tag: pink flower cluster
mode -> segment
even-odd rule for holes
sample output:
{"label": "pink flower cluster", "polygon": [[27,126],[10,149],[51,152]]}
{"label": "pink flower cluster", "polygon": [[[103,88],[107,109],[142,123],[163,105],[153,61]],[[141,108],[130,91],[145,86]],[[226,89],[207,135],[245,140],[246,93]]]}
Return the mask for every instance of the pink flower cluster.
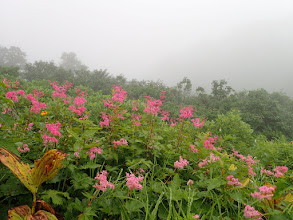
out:
{"label": "pink flower cluster", "polygon": [[127,140],[126,140],[122,138],[120,140],[116,141],[115,140],[112,142],[114,146],[114,148],[118,148],[118,146],[123,146],[121,145],[126,146],[128,146],[128,144]]}
{"label": "pink flower cluster", "polygon": [[170,118],[169,117],[170,113],[168,111],[162,110],[162,116],[164,117],[161,117],[161,120],[165,121],[169,121]]}
{"label": "pink flower cluster", "polygon": [[272,170],[275,172],[273,172],[269,170],[262,169],[261,172],[262,173],[263,173],[273,176],[278,177],[276,178],[283,177],[286,172],[288,171],[288,167],[286,166],[276,166],[275,169]]}
{"label": "pink flower cluster", "polygon": [[70,110],[74,113],[80,116],[85,112],[86,108],[85,106],[84,106],[87,101],[85,98],[81,97],[75,97],[74,102],[73,100],[74,105],[70,105],[69,107],[69,111]]}
{"label": "pink flower cluster", "polygon": [[246,205],[244,211],[244,217],[248,219],[252,219],[253,218],[255,220],[262,220],[262,216],[261,218],[262,214],[258,211],[256,210],[252,207],[248,205]]}
{"label": "pink flower cluster", "polygon": [[97,178],[98,182],[99,183],[94,183],[96,184],[92,186],[94,187],[98,190],[100,190],[104,192],[106,191],[108,187],[113,189],[115,188],[114,184],[109,183],[107,180],[107,170],[106,172],[105,170],[100,173],[102,174],[97,173],[97,175],[94,179],[96,180]]}
{"label": "pink flower cluster", "polygon": [[149,96],[145,97],[147,98],[146,106],[144,110],[144,112],[145,112],[149,113],[147,114],[158,115],[159,110],[160,112],[160,107],[163,103],[162,104],[162,100],[158,99],[158,100],[150,98]]}
{"label": "pink flower cluster", "polygon": [[191,217],[194,219],[199,220],[200,220],[200,216],[197,214]]}
{"label": "pink flower cluster", "polygon": [[12,86],[10,84],[9,86],[10,80],[7,80],[7,79],[3,77],[3,80],[2,81],[8,88]]}
{"label": "pink flower cluster", "polygon": [[39,98],[44,96],[45,95],[43,91],[38,91],[40,90],[36,89],[34,90],[33,91],[34,95]]}
{"label": "pink flower cluster", "polygon": [[51,82],[51,84],[54,90],[55,90],[52,95],[54,99],[55,98],[57,97],[61,98],[65,98],[68,96],[65,94],[70,87],[72,87],[72,83],[69,83],[67,80],[63,86],[58,86],[58,82]]}
{"label": "pink flower cluster", "polygon": [[185,159],[183,159],[180,155],[179,161],[174,162],[174,167],[178,169],[184,169],[184,166],[186,166],[190,163]]}
{"label": "pink flower cluster", "polygon": [[190,151],[194,153],[198,153],[198,149],[194,147],[196,146],[194,145],[190,145]]}
{"label": "pink flower cluster", "polygon": [[164,101],[164,99],[168,96],[165,96],[165,92],[166,94],[167,90],[162,90],[160,94],[160,98],[162,101],[163,103]]}
{"label": "pink flower cluster", "polygon": [[123,103],[125,98],[127,97],[127,92],[123,90],[121,86],[119,84],[118,86],[114,85],[113,88],[114,91],[113,92],[112,100],[115,102],[119,102]]}
{"label": "pink flower cluster", "polygon": [[238,181],[238,178],[234,178],[234,176],[232,175],[230,175],[225,178],[228,180],[227,184],[229,185],[238,186],[242,186],[242,183]]}
{"label": "pink flower cluster", "polygon": [[54,124],[48,124],[47,122],[46,126],[47,130],[48,131],[50,132],[52,136],[46,135],[48,134],[43,134],[43,141],[45,145],[52,143],[54,143],[58,144],[58,140],[53,136],[59,136],[60,139],[61,135],[61,134],[59,130],[61,126],[60,122],[58,121]]}
{"label": "pink flower cluster", "polygon": [[38,102],[36,98],[35,97],[34,98],[32,94],[28,94],[26,98],[27,98],[27,100],[31,101],[31,102],[33,106],[31,107],[30,111],[36,114],[37,114],[41,111],[41,107],[43,110],[47,107],[45,103]]}
{"label": "pink flower cluster", "polygon": [[132,115],[132,120],[131,121],[134,127],[135,125],[136,127],[141,126],[141,123],[138,121],[140,120],[142,116],[141,115],[133,114]]}
{"label": "pink flower cluster", "polygon": [[127,173],[126,174],[126,178],[127,184],[126,182],[127,187],[131,190],[136,189],[142,190],[143,188],[143,186],[139,183],[143,181],[144,177],[144,176],[140,174],[137,178],[132,172],[131,174]]}
{"label": "pink flower cluster", "polygon": [[180,111],[181,115],[180,113],[179,118],[181,118],[185,119],[193,117],[192,111],[193,113],[194,109],[191,107],[193,106],[189,106],[187,107],[183,107]]}
{"label": "pink flower cluster", "polygon": [[212,152],[210,155],[210,156],[202,160],[204,161],[200,162],[199,162],[198,166],[201,168],[203,168],[210,163],[213,163],[220,159],[219,156],[215,156]]}
{"label": "pink flower cluster", "polygon": [[245,161],[247,166],[248,166],[249,170],[248,168],[248,175],[252,176],[256,176],[256,174],[253,170],[252,165],[256,163],[255,159],[254,161],[252,157],[252,156],[249,155],[246,157],[241,154],[239,154],[239,151],[235,151],[234,147],[232,150],[233,152],[232,157],[233,155],[237,157],[238,157],[240,161]]}
{"label": "pink flower cluster", "polygon": [[27,128],[25,129],[27,130],[31,130],[33,127],[33,123],[29,123]]}
{"label": "pink flower cluster", "polygon": [[102,152],[102,149],[100,148],[95,147],[91,148],[86,152],[90,154],[89,155],[90,160],[92,160],[96,157],[96,153],[99,154],[103,153]]}
{"label": "pink flower cluster", "polygon": [[101,116],[103,120],[104,121],[100,121],[100,125],[101,127],[106,126],[104,127],[109,127],[110,120],[108,115],[102,112],[102,116]]}
{"label": "pink flower cluster", "polygon": [[20,153],[24,153],[30,151],[30,150],[27,144],[23,144],[22,148],[20,147],[17,148]]}
{"label": "pink flower cluster", "polygon": [[211,149],[216,150],[216,147],[215,149],[214,145],[216,142],[218,138],[219,137],[216,136],[212,137],[205,137],[204,146],[206,149]]}
{"label": "pink flower cluster", "polygon": [[[10,99],[11,100],[16,103],[19,101],[17,96],[17,92],[15,91],[10,91],[6,93],[6,98]],[[18,90],[21,91],[23,92],[23,90]]]}
{"label": "pink flower cluster", "polygon": [[259,191],[259,192],[254,191],[256,192],[250,194],[252,197],[257,198],[261,200],[262,200],[266,199],[271,200],[274,194],[275,189],[276,191],[276,186],[270,186],[264,185],[260,187],[258,187]]}
{"label": "pink flower cluster", "polygon": [[2,114],[5,114],[9,112],[10,111],[12,111],[12,109],[10,108],[3,107],[4,112],[3,110]]}
{"label": "pink flower cluster", "polygon": [[201,120],[200,118],[194,118],[196,119],[191,119],[191,120],[193,123],[194,127],[200,127],[204,126],[205,118],[201,123],[200,119]]}

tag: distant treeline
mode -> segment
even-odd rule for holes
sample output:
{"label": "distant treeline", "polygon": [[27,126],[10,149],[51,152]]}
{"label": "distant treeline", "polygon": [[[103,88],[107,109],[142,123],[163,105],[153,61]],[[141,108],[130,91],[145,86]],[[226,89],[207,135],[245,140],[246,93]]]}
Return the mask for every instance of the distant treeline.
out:
{"label": "distant treeline", "polygon": [[66,81],[72,82],[75,86],[82,86],[87,87],[96,92],[99,91],[105,95],[111,94],[112,86],[120,84],[128,93],[128,99],[142,99],[144,96],[149,95],[155,98],[159,98],[161,90],[168,90],[166,100],[164,106],[165,110],[169,111],[171,116],[176,117],[181,106],[192,105],[197,109],[196,114],[200,117],[206,116],[210,121],[216,119],[219,114],[226,114],[234,109],[239,110],[243,121],[249,124],[256,134],[261,134],[270,139],[278,138],[284,135],[288,140],[293,140],[293,100],[284,93],[276,92],[270,93],[263,89],[239,92],[230,87],[225,80],[212,81],[211,86],[211,93],[208,94],[202,87],[198,87],[193,91],[191,81],[185,77],[175,87],[169,87],[159,81],[148,81],[128,80],[122,75],[114,76],[110,74],[105,70],[90,70],[78,60],[74,53],[63,53],[61,57],[62,62],[59,66],[53,62],[39,61],[32,63],[26,63],[25,54],[14,47],[12,49],[8,48],[0,47],[0,71],[1,77],[18,77],[27,82],[47,80],[63,82]]}

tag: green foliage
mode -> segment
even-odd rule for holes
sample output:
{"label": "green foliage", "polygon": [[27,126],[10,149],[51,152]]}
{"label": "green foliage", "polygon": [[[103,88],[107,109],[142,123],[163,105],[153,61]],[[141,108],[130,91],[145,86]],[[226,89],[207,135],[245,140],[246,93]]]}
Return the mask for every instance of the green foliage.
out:
{"label": "green foliage", "polygon": [[[67,219],[191,219],[197,214],[203,219],[244,219],[243,214],[245,204],[249,204],[269,218],[276,215],[290,217],[293,204],[290,200],[292,169],[279,178],[261,173],[262,167],[269,162],[263,154],[266,143],[271,143],[270,150],[277,146],[277,142],[270,142],[257,138],[255,143],[251,127],[243,121],[240,112],[236,110],[228,111],[224,108],[210,112],[216,119],[205,122],[205,127],[195,127],[189,117],[177,117],[177,121],[161,121],[162,112],[158,110],[158,115],[145,112],[147,87],[155,100],[160,98],[160,90],[166,88],[160,83],[147,83],[139,88],[139,83],[130,93],[139,97],[137,110],[133,110],[133,100],[115,101],[112,96],[80,86],[81,91],[88,90],[85,103],[79,106],[75,102],[77,97],[82,97],[81,93],[77,94],[73,88],[69,88],[66,92],[67,97],[52,97],[53,91],[49,83],[45,81],[33,81],[23,84],[26,95],[33,94],[33,90],[38,89],[46,94],[41,97],[35,97],[38,101],[46,103],[45,112],[31,113],[32,103],[18,94],[19,102],[14,102],[4,96],[7,91],[18,90],[1,85],[1,96],[5,106],[12,109],[1,116],[1,141],[5,141],[27,163],[40,158],[46,150],[53,148],[64,151],[67,155],[63,162],[64,167],[56,177],[43,185],[38,194],[40,199],[52,204],[53,208]],[[0,207],[13,207],[19,197],[21,202],[26,195],[17,190],[18,185],[4,168],[4,172],[0,172]],[[262,201],[249,196],[259,187],[268,183],[277,186],[273,206],[268,200]],[[173,110],[171,117],[181,115],[180,106],[175,104],[177,90],[171,90],[166,93],[167,97],[160,108]],[[292,153],[277,155],[277,150],[270,153],[276,154],[276,158],[269,156],[270,164],[283,165],[282,160],[286,155],[289,167]],[[136,183],[142,187],[129,188],[130,183],[126,173],[144,178]],[[97,186],[102,185],[101,176],[103,171],[107,171],[106,180],[115,186],[100,190]],[[201,92],[201,101],[206,100],[206,106],[215,106],[210,96]],[[50,133],[48,127],[60,121],[59,133]],[[227,101],[227,106],[233,106],[232,102],[235,97],[229,93],[222,101]],[[58,142],[44,143],[44,134],[56,138]],[[254,156],[245,156],[231,151],[232,146]],[[87,74],[84,82],[90,81],[92,72],[83,69],[80,74]],[[134,114],[140,115],[140,126],[133,126]],[[30,152],[19,152],[18,148],[24,144],[28,144]],[[110,84],[107,88],[111,91],[110,83],[112,78],[104,74],[102,81]],[[85,111],[79,114],[71,110],[84,105]],[[189,162],[181,168],[176,165],[180,163],[180,156]],[[238,181],[236,185],[231,184],[227,179],[230,174]],[[193,112],[196,118],[204,113],[204,108],[199,108],[200,112]],[[279,141],[280,146],[289,149],[290,143],[284,147],[285,139]],[[186,97],[184,103],[192,103],[194,99]],[[122,76],[114,79],[124,83]],[[101,125],[109,118],[109,125]],[[118,143],[124,138],[128,144]],[[32,128],[28,129],[29,123],[33,123]],[[190,145],[198,150],[192,151]],[[65,104],[63,99],[70,102]],[[216,135],[222,138],[217,140]],[[261,160],[258,164],[255,159]],[[46,169],[51,170],[50,165]],[[109,107],[103,103],[108,103]]]}

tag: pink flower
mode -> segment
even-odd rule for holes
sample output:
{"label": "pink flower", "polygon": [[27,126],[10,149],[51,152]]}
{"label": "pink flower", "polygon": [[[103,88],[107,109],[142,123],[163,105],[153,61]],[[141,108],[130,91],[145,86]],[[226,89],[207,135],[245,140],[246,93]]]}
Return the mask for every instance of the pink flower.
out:
{"label": "pink flower", "polygon": [[113,89],[114,90],[112,100],[116,102],[120,102],[123,103],[124,99],[127,97],[127,92],[123,90],[121,86],[115,86],[114,84]]}
{"label": "pink flower", "polygon": [[7,79],[3,77],[3,82],[8,88],[12,85],[9,85],[10,81],[11,80],[7,80]]}
{"label": "pink flower", "polygon": [[144,112],[147,112],[148,114],[157,115],[160,110],[160,106],[163,104],[161,100],[158,100],[152,99],[149,97],[147,97],[147,101],[146,106],[144,110]]}
{"label": "pink flower", "polygon": [[43,141],[45,145],[49,144],[54,143],[58,144],[58,140],[54,137],[51,137],[45,134],[43,134],[42,138],[43,136]]}
{"label": "pink flower", "polygon": [[22,90],[18,90],[16,93],[23,96],[24,99],[25,96],[25,92]]}
{"label": "pink flower", "polygon": [[97,173],[97,175],[94,179],[96,180],[97,178],[98,181],[99,182],[92,186],[94,187],[98,190],[100,190],[104,192],[106,191],[108,187],[113,189],[115,188],[114,184],[109,183],[107,180],[107,171],[102,171],[101,174]]}
{"label": "pink flower", "polygon": [[194,118],[196,119],[191,119],[191,121],[192,121],[194,126],[196,127],[200,127],[204,126],[204,124],[205,120],[204,119],[201,123],[200,120],[200,118]]}
{"label": "pink flower", "polygon": [[272,170],[276,172],[276,173],[280,172],[280,173],[284,174],[288,171],[288,167],[286,166],[276,166],[275,169]]}
{"label": "pink flower", "polygon": [[242,186],[242,183],[238,181],[238,178],[234,178],[234,176],[232,175],[230,175],[225,178],[228,180],[227,184],[229,185],[238,186]]}
{"label": "pink flower", "polygon": [[139,183],[143,181],[144,177],[143,175],[139,175],[137,178],[132,172],[131,174],[127,173],[126,174],[126,178],[127,184],[126,182],[127,187],[131,190],[136,189],[142,190],[143,188],[143,186]]}
{"label": "pink flower", "polygon": [[33,123],[29,123],[27,128],[25,129],[27,130],[31,130],[33,126]]}
{"label": "pink flower", "polygon": [[198,153],[198,149],[194,147],[196,146],[194,145],[190,145],[190,151],[194,153]]}
{"label": "pink flower", "polygon": [[45,95],[43,91],[39,91],[38,89],[34,90],[33,91],[34,95],[39,98]]}
{"label": "pink flower", "polygon": [[262,185],[264,186],[259,187],[259,192],[254,191],[256,192],[250,194],[252,197],[257,198],[261,200],[266,199],[271,200],[273,196],[275,189],[276,191],[276,186],[272,186],[272,187],[266,185]]}
{"label": "pink flower", "polygon": [[165,121],[169,121],[170,118],[169,117],[170,113],[168,111],[162,110],[162,113],[163,117],[161,117],[161,120]]}
{"label": "pink flower", "polygon": [[18,102],[18,98],[16,92],[15,91],[11,91],[6,93],[6,98],[7,98],[15,102],[16,104]]}
{"label": "pink flower", "polygon": [[102,152],[102,149],[100,148],[95,147],[91,148],[86,152],[90,154],[89,155],[90,160],[92,160],[96,157],[96,153],[99,154],[103,153]]}
{"label": "pink flower", "polygon": [[174,167],[178,169],[184,169],[184,166],[186,166],[190,163],[185,159],[183,159],[180,155],[179,161],[174,162]]}
{"label": "pink flower", "polygon": [[109,127],[109,124],[110,120],[108,115],[102,112],[102,119],[105,121],[100,121],[100,126],[103,127],[104,126]]}
{"label": "pink flower", "polygon": [[30,150],[27,144],[23,144],[22,148],[20,147],[17,148],[20,153],[24,153],[30,151]]}
{"label": "pink flower", "polygon": [[199,220],[200,220],[199,217],[201,217],[197,214],[191,217],[194,219]]}
{"label": "pink flower", "polygon": [[58,121],[54,124],[55,123],[51,124],[46,124],[47,131],[50,131],[53,136],[59,136],[60,139],[61,135],[61,132],[60,134],[59,130],[61,126],[60,122]]}
{"label": "pink flower", "polygon": [[193,106],[187,106],[189,107],[184,107],[180,110],[180,114],[181,113],[179,117],[182,118],[186,119],[189,118],[193,117],[192,111],[193,113],[194,109],[191,107]]}
{"label": "pink flower", "polygon": [[244,211],[244,217],[248,219],[252,219],[253,218],[255,220],[262,220],[262,214],[256,210],[252,207],[248,205],[246,205]]}
{"label": "pink flower", "polygon": [[83,105],[88,101],[84,98],[82,97],[75,97],[74,101],[73,102],[74,104],[78,106]]}

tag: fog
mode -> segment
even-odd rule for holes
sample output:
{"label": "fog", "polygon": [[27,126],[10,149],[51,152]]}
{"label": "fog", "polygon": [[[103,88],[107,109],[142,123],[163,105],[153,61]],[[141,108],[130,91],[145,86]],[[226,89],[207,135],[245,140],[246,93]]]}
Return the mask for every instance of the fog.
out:
{"label": "fog", "polygon": [[191,79],[194,88],[198,86],[209,87],[212,80],[224,79],[236,90],[264,88],[270,91],[284,91],[293,97],[293,88],[290,84],[293,80],[293,0],[274,1],[270,0],[248,0],[244,1],[228,0],[215,1],[189,0],[180,1],[164,0],[150,0],[146,1],[130,0],[111,1],[87,0],[80,1],[68,0],[28,0],[24,1],[8,0],[0,0],[0,46],[19,46],[26,54],[29,62],[40,60],[60,62],[62,52],[75,52],[81,61],[91,69],[106,69],[113,75],[122,74],[129,79],[161,80],[166,84],[172,86],[179,82],[185,76]]}

